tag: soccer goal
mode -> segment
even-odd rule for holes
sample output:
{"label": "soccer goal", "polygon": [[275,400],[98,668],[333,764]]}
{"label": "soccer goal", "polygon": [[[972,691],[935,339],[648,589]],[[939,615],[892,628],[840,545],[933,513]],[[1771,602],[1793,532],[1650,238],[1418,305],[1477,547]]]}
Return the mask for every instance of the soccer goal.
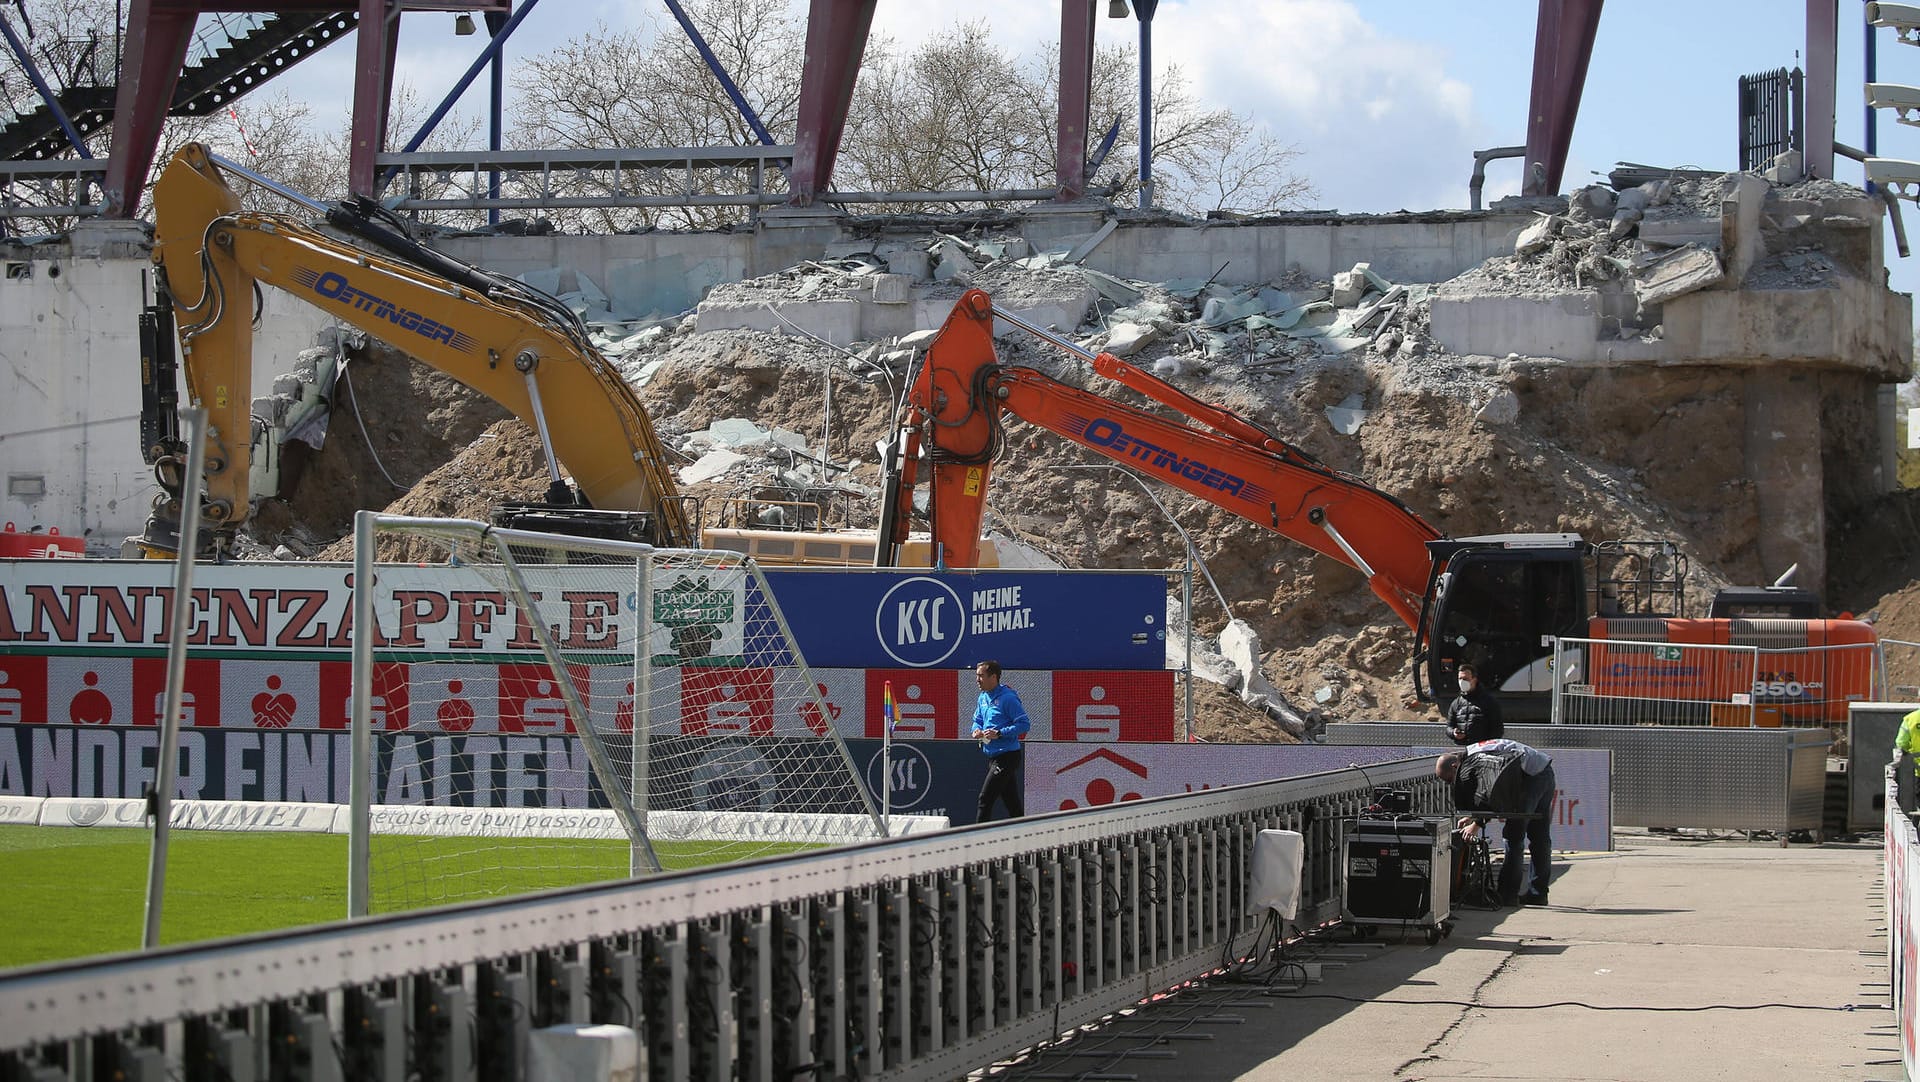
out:
{"label": "soccer goal", "polygon": [[887,835],[843,739],[826,723],[819,690],[758,567],[738,553],[659,549],[639,544],[493,528],[478,522],[362,514],[355,521],[350,912],[355,916],[621,878]]}

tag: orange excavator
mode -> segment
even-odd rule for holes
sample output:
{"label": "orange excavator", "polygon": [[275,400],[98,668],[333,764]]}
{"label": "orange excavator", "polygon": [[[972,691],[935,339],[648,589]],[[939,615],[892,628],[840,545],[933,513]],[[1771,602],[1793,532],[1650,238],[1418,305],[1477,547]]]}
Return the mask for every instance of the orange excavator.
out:
{"label": "orange excavator", "polygon": [[[1449,539],[1404,503],[1356,477],[1341,472],[1232,412],[1209,405],[1110,354],[1093,354],[1008,312],[996,311],[988,294],[972,289],[955,306],[911,383],[881,507],[879,564],[886,567],[905,540],[921,470],[928,474],[931,535],[939,567],[975,568],[993,465],[1004,449],[1003,416],[1009,413],[1352,567],[1415,634],[1413,683],[1420,700],[1453,697],[1457,665],[1472,660],[1513,721],[1546,719],[1556,676],[1590,697],[1630,695],[1695,702],[1774,700],[1788,724],[1845,721],[1847,699],[1869,698],[1878,666],[1834,666],[1826,647],[1874,645],[1873,628],[1859,621],[1817,619],[1817,598],[1782,587],[1726,592],[1708,620],[1678,616],[1687,562],[1670,543],[1631,541],[1592,544],[1571,533],[1521,533]],[[1032,368],[999,364],[992,340],[996,316],[1084,360],[1097,372],[1204,426],[1198,427],[1061,382]],[[1728,654],[1730,662],[1685,672],[1654,644],[1787,647],[1805,652],[1760,659],[1754,652]],[[1556,656],[1556,641],[1582,638],[1609,641]]]}

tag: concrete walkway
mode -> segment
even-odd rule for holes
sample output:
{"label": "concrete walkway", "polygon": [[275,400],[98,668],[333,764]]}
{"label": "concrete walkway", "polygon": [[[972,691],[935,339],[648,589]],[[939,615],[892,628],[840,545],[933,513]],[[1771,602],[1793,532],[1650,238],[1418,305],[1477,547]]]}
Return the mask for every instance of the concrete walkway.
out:
{"label": "concrete walkway", "polygon": [[[1004,1072],[1006,1077],[1113,1079],[1171,1082],[1236,1079],[1270,1082],[1326,1079],[1483,1080],[1541,1079],[1700,1082],[1717,1079],[1900,1080],[1898,1039],[1888,1001],[1882,858],[1876,835],[1862,844],[1781,847],[1776,843],[1674,840],[1624,833],[1618,851],[1557,858],[1552,907],[1458,912],[1452,935],[1436,946],[1392,933],[1358,941],[1345,932],[1300,946],[1293,956],[1320,965],[1320,979],[1296,988],[1295,970],[1267,985],[1271,967],[1242,982],[1218,978],[1079,1035]],[[1697,1010],[1693,1007],[1765,1003],[1829,1009]],[[1555,1002],[1656,1009],[1594,1011]]]}

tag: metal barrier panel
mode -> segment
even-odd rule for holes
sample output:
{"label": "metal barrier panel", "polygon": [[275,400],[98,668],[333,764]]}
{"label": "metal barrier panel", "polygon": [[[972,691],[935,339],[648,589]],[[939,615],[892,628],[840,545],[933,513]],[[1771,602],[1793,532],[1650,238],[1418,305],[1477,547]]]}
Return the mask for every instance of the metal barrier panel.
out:
{"label": "metal barrier panel", "polygon": [[[1884,782],[1877,767],[1889,758],[1900,759],[1892,751],[1897,732],[1906,714],[1920,708],[1920,700],[1902,702],[1869,702],[1852,704],[1849,733],[1848,784],[1848,830],[1865,832],[1879,829],[1886,815]],[[1910,768],[1905,771],[1896,771],[1894,777],[1903,806],[1911,806],[1914,774]]]}
{"label": "metal barrier panel", "polygon": [[1417,811],[1444,814],[1451,802],[1425,758],[993,824],[633,881],[28,970],[0,976],[0,1077],[43,1079],[435,1078],[520,1079],[532,1030],[567,1023],[615,1023],[638,1031],[648,1077],[771,1080],[799,1075],[951,1080],[1218,967],[1260,929],[1261,915],[1246,912],[1253,841],[1262,828],[1296,829],[1307,841],[1299,923],[1329,920],[1339,911],[1339,822],[1358,815],[1380,783],[1411,790]]}
{"label": "metal barrier panel", "polygon": [[1920,882],[1920,841],[1912,818],[1902,807],[1897,797],[1896,764],[1888,764],[1883,773],[1884,818],[1883,837],[1889,928],[1888,940],[1891,1002],[1897,1018],[1904,1075],[1909,1080],[1920,1076],[1920,1054],[1916,1054],[1916,1042],[1920,1040],[1920,989],[1915,986],[1920,977]]}
{"label": "metal barrier panel", "polygon": [[[1623,826],[1697,827],[1712,829],[1818,830],[1822,827],[1826,752],[1832,737],[1827,729],[1785,729],[1635,726],[1507,725],[1506,736],[1538,748],[1605,748],[1614,752],[1614,822]],[[1327,727],[1327,743],[1345,745],[1444,746],[1449,743],[1442,726],[1428,723],[1334,723]]]}
{"label": "metal barrier panel", "polygon": [[1564,680],[1554,682],[1552,716],[1556,723],[1583,725],[1684,725],[1728,728],[1846,726],[1849,704],[1879,698],[1883,669],[1879,644],[1807,645],[1804,621],[1735,621],[1734,635],[1756,641],[1731,645],[1614,639],[1559,639],[1558,646]]}

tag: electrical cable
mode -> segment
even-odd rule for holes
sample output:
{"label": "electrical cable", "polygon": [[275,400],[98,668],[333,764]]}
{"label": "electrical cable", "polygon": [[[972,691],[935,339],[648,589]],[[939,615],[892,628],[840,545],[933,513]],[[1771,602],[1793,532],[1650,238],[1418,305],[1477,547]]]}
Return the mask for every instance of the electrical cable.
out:
{"label": "electrical cable", "polygon": [[358,403],[358,395],[351,382],[350,365],[342,364],[341,374],[348,387],[353,414],[358,428],[369,453],[383,477],[394,489],[402,489],[406,487],[394,480],[384,466],[365,426]]}

